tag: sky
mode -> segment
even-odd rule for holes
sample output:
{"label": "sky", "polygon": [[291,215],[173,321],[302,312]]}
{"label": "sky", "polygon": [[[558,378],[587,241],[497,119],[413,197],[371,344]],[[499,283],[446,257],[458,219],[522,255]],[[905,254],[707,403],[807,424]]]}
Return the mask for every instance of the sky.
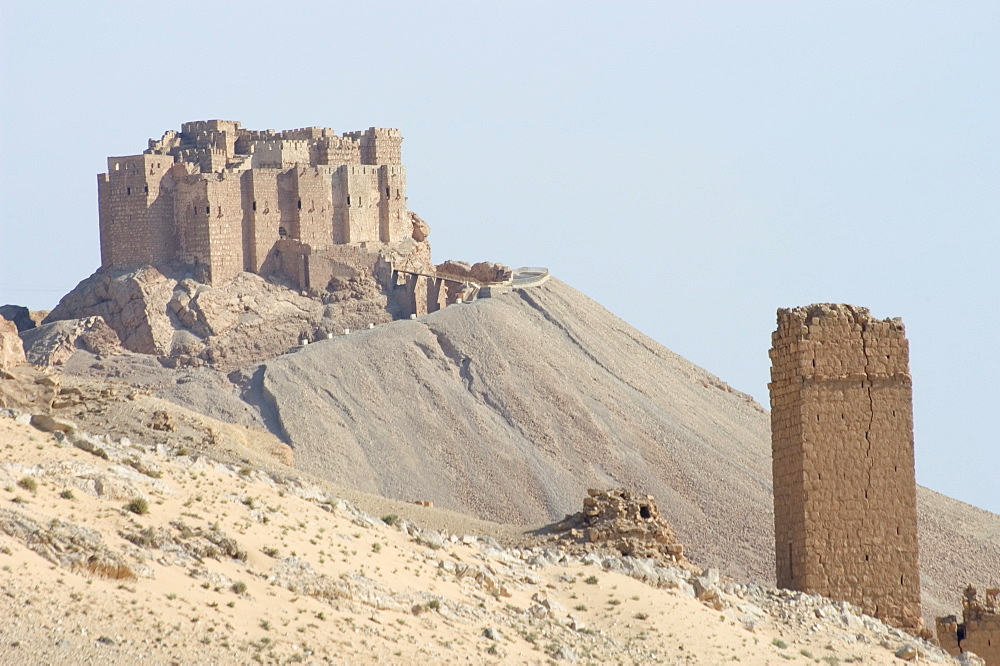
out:
{"label": "sky", "polygon": [[340,132],[376,126],[401,128],[410,207],[430,223],[434,258],[542,266],[640,330],[768,406],[769,350],[776,309],[829,301],[867,306],[876,317],[902,317],[910,341],[918,483],[1000,514],[1000,455],[994,419],[1000,405],[997,289],[1000,141],[1000,2],[863,1],[643,2],[197,2],[3,2],[0,9],[0,301],[46,310],[100,265],[96,181],[109,156],[137,154],[165,131],[192,120],[225,118],[259,130],[324,125]]}

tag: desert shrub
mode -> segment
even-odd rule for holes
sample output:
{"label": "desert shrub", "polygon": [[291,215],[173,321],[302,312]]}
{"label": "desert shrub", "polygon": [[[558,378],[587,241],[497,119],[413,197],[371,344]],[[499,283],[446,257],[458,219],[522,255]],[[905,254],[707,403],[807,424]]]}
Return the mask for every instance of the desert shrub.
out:
{"label": "desert shrub", "polygon": [[34,478],[29,476],[25,476],[20,479],[16,484],[23,489],[24,489],[33,493],[37,491],[37,482]]}
{"label": "desert shrub", "polygon": [[382,517],[381,520],[385,523],[389,525],[395,525],[398,523],[399,519],[398,515],[394,514],[389,514]]}
{"label": "desert shrub", "polygon": [[242,581],[238,581],[232,584],[231,589],[234,593],[239,594],[244,594],[247,590],[247,585]]}
{"label": "desert shrub", "polygon": [[142,515],[148,513],[149,509],[148,501],[144,498],[140,497],[132,500],[125,505],[126,510],[138,515]]}
{"label": "desert shrub", "polygon": [[63,499],[70,500],[74,499],[74,495],[71,489],[66,489],[61,492],[59,496]]}
{"label": "desert shrub", "polygon": [[90,574],[109,579],[118,580],[133,580],[137,579],[136,573],[126,564],[108,560],[96,556],[92,556],[86,562],[78,564],[74,568],[83,570],[85,574]]}

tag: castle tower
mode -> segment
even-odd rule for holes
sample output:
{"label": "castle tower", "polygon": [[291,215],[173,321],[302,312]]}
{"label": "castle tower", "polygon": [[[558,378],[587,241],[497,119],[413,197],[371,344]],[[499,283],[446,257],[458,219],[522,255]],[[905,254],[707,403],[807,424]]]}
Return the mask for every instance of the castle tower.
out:
{"label": "castle tower", "polygon": [[846,305],[822,304],[778,311],[776,332],[772,336],[770,383],[774,497],[776,570],[778,586],[817,594],[854,603],[866,613],[903,628],[915,629],[921,626],[912,417],[911,379],[908,368],[908,345],[900,319],[876,320],[867,309]]}
{"label": "castle tower", "polygon": [[369,130],[350,132],[343,136],[359,141],[360,145],[360,158],[362,164],[371,165],[401,165],[401,144],[403,139],[399,130],[395,129],[370,127]]}
{"label": "castle tower", "polygon": [[398,242],[411,236],[412,228],[406,208],[406,178],[405,167],[398,165],[383,165],[378,167],[378,193],[379,235],[382,242],[391,243]]}
{"label": "castle tower", "polygon": [[143,154],[133,156],[108,158],[108,172],[98,176],[99,216],[102,268],[123,268],[146,264],[161,266],[170,261],[177,249],[173,217],[172,180],[169,173],[174,163],[172,157],[156,154]]}

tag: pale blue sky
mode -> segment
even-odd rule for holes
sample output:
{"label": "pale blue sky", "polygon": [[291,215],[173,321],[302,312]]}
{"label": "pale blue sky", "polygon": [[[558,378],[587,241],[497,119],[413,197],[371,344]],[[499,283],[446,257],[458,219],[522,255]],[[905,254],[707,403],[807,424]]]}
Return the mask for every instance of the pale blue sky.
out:
{"label": "pale blue sky", "polygon": [[767,404],[768,348],[776,308],[830,301],[867,305],[878,317],[901,316],[908,327],[914,382],[918,481],[939,491],[1000,513],[1000,455],[994,421],[999,400],[996,304],[1000,158],[1000,2],[800,2],[591,3],[587,2],[120,3],[4,2],[0,7],[0,156],[0,300],[46,309],[99,266],[96,178],[108,156],[140,153],[148,139],[190,120],[222,118],[273,130],[321,124],[343,131],[377,125],[402,129],[410,206],[430,222],[435,259],[499,260],[512,265],[542,265],[654,338]]}

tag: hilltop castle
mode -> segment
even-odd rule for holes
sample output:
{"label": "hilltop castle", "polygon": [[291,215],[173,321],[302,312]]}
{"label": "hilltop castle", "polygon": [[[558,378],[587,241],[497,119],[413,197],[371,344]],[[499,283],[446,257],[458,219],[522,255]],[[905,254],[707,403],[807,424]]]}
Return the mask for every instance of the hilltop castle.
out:
{"label": "hilltop castle", "polygon": [[407,257],[416,266],[430,265],[429,249],[423,242],[427,230],[406,208],[405,169],[401,163],[401,136],[399,130],[376,128],[337,135],[332,129],[317,127],[281,131],[245,129],[236,121],[211,120],[183,123],[180,132],[168,131],[139,155],[108,158],[108,172],[98,176],[102,269],[123,269],[148,264],[158,268],[184,265],[192,268],[200,281],[210,284],[223,283],[243,271],[261,274],[281,274],[297,288],[323,290],[331,279],[361,272],[375,274],[379,259]]}

